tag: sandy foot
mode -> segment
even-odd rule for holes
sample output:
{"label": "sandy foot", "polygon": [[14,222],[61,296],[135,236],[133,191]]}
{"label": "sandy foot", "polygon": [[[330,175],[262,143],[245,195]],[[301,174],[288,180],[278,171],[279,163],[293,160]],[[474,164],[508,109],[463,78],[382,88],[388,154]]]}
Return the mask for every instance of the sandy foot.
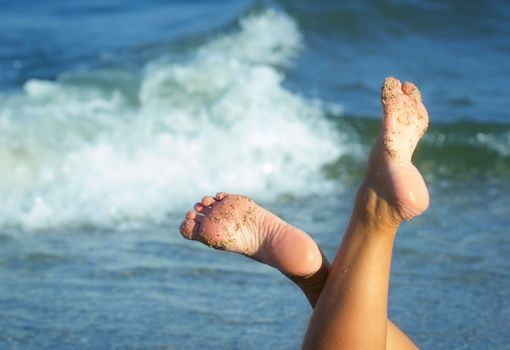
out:
{"label": "sandy foot", "polygon": [[214,248],[242,254],[276,268],[286,275],[302,277],[313,275],[321,267],[322,257],[319,249],[311,237],[302,231],[286,223],[278,217],[259,206],[253,201],[245,196],[218,193],[215,197],[207,196],[194,206],[194,211],[187,212],[185,219],[181,224],[180,231],[185,238],[195,240]]}
{"label": "sandy foot", "polygon": [[418,170],[410,161],[417,144],[424,134],[428,126],[429,119],[428,114],[422,102],[420,92],[414,84],[407,82],[402,85],[399,80],[390,77],[385,79],[382,89],[381,98],[384,113],[382,125],[377,139],[372,150],[367,166],[365,183],[375,189],[378,195],[385,199],[394,211],[392,214],[396,221],[409,220],[420,214],[428,207],[429,201],[428,191],[424,181]]}

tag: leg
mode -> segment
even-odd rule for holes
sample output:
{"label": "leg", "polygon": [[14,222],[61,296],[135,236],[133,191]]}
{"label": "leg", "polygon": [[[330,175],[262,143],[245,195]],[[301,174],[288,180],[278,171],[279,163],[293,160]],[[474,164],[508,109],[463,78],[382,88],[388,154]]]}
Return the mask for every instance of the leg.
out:
{"label": "leg", "polygon": [[194,206],[195,211],[188,212],[180,228],[181,233],[185,238],[195,240],[217,249],[225,250],[241,254],[274,267],[290,278],[302,289],[313,306],[319,295],[329,270],[329,264],[323,256],[314,240],[307,234],[285,222],[275,215],[256,204],[246,196],[230,195],[223,193],[218,193],[215,197],[207,196]]}
{"label": "leg", "polygon": [[[185,238],[196,240],[213,247],[243,254],[251,258],[277,268],[301,288],[313,308],[314,307],[326,281],[330,268],[330,264],[321,252],[312,238],[302,231],[290,225],[257,205],[245,196],[229,195],[220,193],[214,197],[204,197],[200,203],[195,204],[195,211],[188,212],[185,219],[181,225],[181,233]],[[389,321],[388,332],[388,339],[393,349],[414,348],[412,342],[395,326]],[[396,346],[402,343],[406,346]]]}
{"label": "leg", "polygon": [[420,173],[411,163],[411,156],[418,142],[428,126],[428,115],[422,103],[419,92],[413,84],[405,83],[402,87],[399,81],[393,78],[387,78],[384,83],[382,94],[384,114],[382,126],[368,162],[364,181],[358,192],[350,222],[325,285],[313,313],[303,344],[303,349],[385,349],[393,336],[388,330],[387,309],[389,280],[393,243],[399,224],[404,220],[409,220],[424,211],[428,205],[428,192]]}
{"label": "leg", "polygon": [[[323,289],[330,272],[330,264],[322,253],[322,261],[321,268],[316,273],[303,277],[287,275],[288,278],[301,288],[313,308],[315,308],[320,295]],[[387,329],[386,348],[394,350],[408,350],[417,349],[416,346],[408,336],[404,333],[389,319],[387,321]],[[295,228],[293,229],[297,230],[299,229]]]}

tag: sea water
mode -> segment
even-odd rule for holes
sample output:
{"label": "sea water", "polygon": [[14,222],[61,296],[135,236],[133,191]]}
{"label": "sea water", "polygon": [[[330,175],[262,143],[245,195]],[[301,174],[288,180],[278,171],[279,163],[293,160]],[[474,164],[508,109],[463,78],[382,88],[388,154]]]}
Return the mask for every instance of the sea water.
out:
{"label": "sea water", "polygon": [[298,349],[311,311],[300,291],[275,270],[239,256],[212,250],[181,238],[177,230],[183,213],[205,194],[226,191],[247,194],[288,221],[310,233],[329,257],[333,258],[350,214],[354,193],[379,124],[380,110],[378,95],[382,79],[391,74],[420,86],[432,122],[414,158],[429,186],[432,202],[426,214],[402,226],[395,246],[390,293],[390,317],[423,348],[510,349],[510,237],[510,98],[510,7],[504,0],[472,3],[451,0],[429,3],[414,1],[313,1],[148,1],[0,2],[0,319],[0,349]]}

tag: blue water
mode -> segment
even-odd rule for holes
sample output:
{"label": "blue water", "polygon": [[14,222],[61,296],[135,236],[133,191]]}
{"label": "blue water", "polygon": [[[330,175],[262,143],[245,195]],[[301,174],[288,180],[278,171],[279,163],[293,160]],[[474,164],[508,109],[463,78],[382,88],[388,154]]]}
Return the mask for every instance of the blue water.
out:
{"label": "blue water", "polygon": [[395,248],[390,293],[390,316],[422,349],[510,349],[510,240],[508,234],[510,206],[510,78],[510,4],[502,0],[473,2],[367,1],[91,1],[17,2],[0,0],[0,297],[0,349],[298,349],[311,311],[300,291],[277,271],[237,255],[214,251],[182,239],[177,231],[182,213],[203,195],[221,190],[246,193],[288,221],[312,234],[328,257],[333,258],[350,214],[352,200],[380,118],[378,95],[382,79],[389,74],[417,83],[431,115],[431,126],[415,157],[431,192],[431,206],[423,216],[401,227]]}

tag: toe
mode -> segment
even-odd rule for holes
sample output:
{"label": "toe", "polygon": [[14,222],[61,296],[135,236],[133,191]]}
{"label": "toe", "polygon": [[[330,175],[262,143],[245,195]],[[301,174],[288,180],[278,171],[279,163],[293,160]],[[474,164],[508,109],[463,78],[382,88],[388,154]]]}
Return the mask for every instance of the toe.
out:
{"label": "toe", "polygon": [[227,195],[225,192],[218,192],[215,197],[216,200],[219,201],[223,200]]}
{"label": "toe", "polygon": [[194,206],[194,208],[197,212],[202,213],[208,208],[201,203],[202,202],[197,202]]}
{"label": "toe", "polygon": [[422,102],[422,98],[419,90],[418,89],[413,83],[409,82],[405,82],[402,87],[402,91],[411,98],[417,103],[421,103]]}
{"label": "toe", "polygon": [[383,104],[385,104],[394,99],[398,96],[397,95],[402,93],[402,89],[401,82],[397,79],[393,77],[387,77],[384,81],[382,88],[381,95],[381,100]]}
{"label": "toe", "polygon": [[202,198],[201,203],[206,207],[211,205],[215,203],[216,202],[214,198],[211,196],[206,196]]}
{"label": "toe", "polygon": [[196,220],[190,219],[186,219],[181,223],[180,228],[180,232],[183,237],[190,240],[194,238],[192,237],[198,232],[199,224]]}
{"label": "toe", "polygon": [[188,219],[192,219],[192,220],[196,218],[197,214],[195,211],[188,211],[185,216],[187,220]]}

